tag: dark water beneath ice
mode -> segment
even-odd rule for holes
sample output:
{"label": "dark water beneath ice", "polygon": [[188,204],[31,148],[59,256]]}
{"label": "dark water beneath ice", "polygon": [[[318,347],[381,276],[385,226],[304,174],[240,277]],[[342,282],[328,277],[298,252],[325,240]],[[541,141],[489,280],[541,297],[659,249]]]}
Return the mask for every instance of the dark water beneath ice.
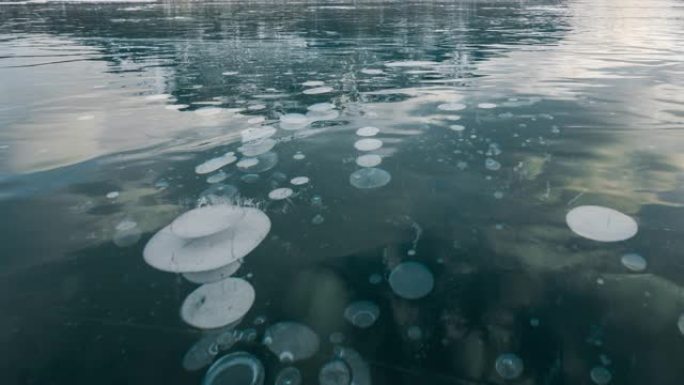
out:
{"label": "dark water beneath ice", "polygon": [[[596,1],[313,2],[188,2],[93,4],[0,4],[0,371],[2,384],[200,384],[206,370],[186,371],[181,363],[187,350],[208,334],[185,324],[178,314],[184,298],[198,286],[177,275],[161,272],[145,264],[141,252],[151,236],[182,213],[197,206],[201,193],[212,185],[194,167],[241,146],[241,131],[253,126],[276,127],[273,168],[248,177],[233,164],[223,167],[226,184],[237,188],[240,202],[258,205],[272,221],[271,231],[234,275],[249,280],[256,292],[255,304],[236,328],[257,330],[257,340],[242,340],[219,355],[247,350],[264,363],[266,384],[273,384],[283,363],[260,343],[266,328],[280,321],[296,321],[310,326],[321,339],[317,355],[296,363],[305,384],[317,384],[319,369],[332,358],[335,344],[356,350],[369,366],[373,384],[505,384],[495,370],[496,357],[515,352],[524,362],[523,374],[510,384],[591,384],[591,368],[606,367],[614,384],[684,384],[684,339],[677,322],[684,309],[684,156],[684,3],[676,0]],[[607,243],[581,238],[566,226],[566,212],[579,205],[608,206],[637,220],[638,234],[626,241]],[[352,187],[349,176],[358,169],[357,128],[378,127],[380,168],[392,177],[386,185],[370,189]],[[419,261],[434,275],[434,288],[427,296],[410,301],[397,296],[388,283],[389,272],[403,261]],[[328,101],[339,113],[298,130],[279,129],[279,117]],[[345,306],[358,300],[373,301],[381,311],[376,323],[363,330],[345,320]],[[632,272],[620,263],[624,253],[638,253],[648,262],[645,271]],[[289,186],[294,194],[281,202],[268,199],[269,191]],[[306,81],[322,82],[329,92],[310,94]],[[293,187],[290,178],[308,176],[310,183]],[[133,236],[121,237],[121,230],[133,226]]]}

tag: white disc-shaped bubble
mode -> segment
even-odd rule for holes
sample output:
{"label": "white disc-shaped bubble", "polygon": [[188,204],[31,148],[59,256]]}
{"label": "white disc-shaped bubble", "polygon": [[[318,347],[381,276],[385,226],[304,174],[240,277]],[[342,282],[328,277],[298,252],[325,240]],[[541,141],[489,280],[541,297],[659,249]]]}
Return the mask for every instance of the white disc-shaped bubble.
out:
{"label": "white disc-shaped bubble", "polygon": [[496,360],[495,365],[495,369],[502,378],[506,380],[512,380],[517,378],[523,373],[524,369],[523,361],[516,354],[510,353],[504,353],[499,356]]}
{"label": "white disc-shaped bubble", "polygon": [[222,327],[240,319],[249,311],[255,301],[255,291],[249,282],[240,278],[227,278],[217,282],[204,284],[188,295],[181,306],[181,318],[189,325],[202,329],[212,329]]}
{"label": "white disc-shaped bubble", "polygon": [[293,194],[293,190],[289,188],[278,188],[269,192],[268,197],[272,200],[281,200],[285,199],[289,197]]}
{"label": "white disc-shaped bubble", "polygon": [[352,378],[351,385],[370,385],[372,384],[369,365],[365,361],[359,353],[352,349],[347,347],[337,347],[335,350],[335,355],[346,363],[350,369]]}
{"label": "white disc-shaped bubble", "polygon": [[237,206],[225,204],[221,205],[205,206],[188,211],[182,214],[173,221],[170,225],[170,229],[173,234],[179,237],[186,238],[194,238],[205,237],[217,233],[226,229],[240,220],[244,214],[243,208]]}
{"label": "white disc-shaped bubble", "polygon": [[280,127],[285,130],[297,130],[303,128],[311,122],[308,117],[302,114],[296,113],[289,113],[280,116]]}
{"label": "white disc-shaped bubble", "polygon": [[361,139],[355,142],[354,145],[355,148],[360,151],[371,151],[376,150],[382,147],[383,143],[381,140],[373,138],[368,138],[364,139]]}
{"label": "white disc-shaped bubble", "polygon": [[184,273],[183,276],[189,281],[198,284],[202,284],[216,282],[222,280],[231,276],[240,268],[242,264],[242,260],[237,260],[227,265],[214,270],[210,270],[202,272],[188,273]]}
{"label": "white disc-shaped bubble", "polygon": [[250,157],[254,157],[268,152],[272,150],[275,145],[278,144],[276,140],[269,138],[247,142],[238,148],[238,151],[245,156]]}
{"label": "white disc-shaped bubble", "polygon": [[278,154],[272,151],[270,151],[259,155],[253,158],[244,158],[239,161],[236,165],[240,171],[250,173],[259,173],[264,172],[270,170],[276,166],[278,162]]}
{"label": "white disc-shaped bubble", "polygon": [[316,113],[324,113],[333,110],[335,107],[335,105],[331,103],[317,103],[312,105],[308,107],[307,108],[308,111]]}
{"label": "white disc-shaped bubble", "polygon": [[391,175],[386,171],[382,169],[370,167],[371,168],[363,168],[354,172],[350,176],[350,184],[355,187],[361,189],[367,189],[378,188],[387,185],[391,180]]}
{"label": "white disc-shaped bubble", "polygon": [[301,84],[305,87],[316,87],[323,86],[326,84],[322,81],[312,80],[305,81],[305,82]]}
{"label": "white disc-shaped bubble", "polygon": [[465,109],[467,107],[463,104],[459,103],[445,103],[437,106],[438,109],[444,111],[457,111]]}
{"label": "white disc-shaped bubble", "polygon": [[324,86],[320,86],[322,87],[317,87],[305,89],[303,92],[304,94],[311,95],[323,94],[332,92],[334,90],[332,87]]}
{"label": "white disc-shaped bubble", "polygon": [[375,167],[381,164],[382,160],[382,157],[378,155],[374,154],[365,154],[356,158],[356,164],[361,167]]}
{"label": "white disc-shaped bubble", "polygon": [[261,140],[272,137],[277,131],[274,127],[267,126],[263,127],[253,127],[246,129],[241,132],[241,138],[242,142],[250,142],[254,141]]}
{"label": "white disc-shaped bubble", "polygon": [[628,269],[635,272],[640,272],[644,271],[647,267],[647,262],[641,255],[634,253],[626,253],[621,258],[621,263]]}
{"label": "white disc-shaped bubble", "polygon": [[491,109],[496,108],[497,105],[493,103],[479,103],[477,106],[482,109]]}
{"label": "white disc-shaped bubble", "polygon": [[367,328],[373,325],[380,315],[380,309],[375,303],[368,301],[356,301],[347,306],[344,312],[345,319],[355,326],[361,328]]}
{"label": "white disc-shaped bubble", "polygon": [[235,352],[222,357],[215,362],[208,370],[202,382],[202,385],[262,385],[264,382],[265,371],[262,363],[254,356],[245,352]]}
{"label": "white disc-shaped bubble", "polygon": [[245,170],[255,166],[259,164],[259,159],[257,158],[243,158],[235,165],[240,169],[245,169]]}
{"label": "white disc-shaped bubble", "polygon": [[310,179],[308,177],[304,176],[299,176],[291,179],[290,182],[293,185],[300,186],[298,185],[303,185],[309,183]]}
{"label": "white disc-shaped bubble", "polygon": [[593,382],[598,385],[606,385],[610,383],[612,379],[612,375],[609,370],[604,367],[600,366],[595,366],[597,367],[592,368],[590,372],[590,377]]}
{"label": "white disc-shaped bubble", "polygon": [[450,129],[457,132],[461,132],[465,130],[465,126],[456,124],[452,124],[454,125],[450,125],[449,128]]}
{"label": "white disc-shaped bubble", "polygon": [[351,370],[345,361],[341,359],[333,359],[322,366],[319,372],[319,385],[350,385],[352,380],[352,375]]}
{"label": "white disc-shaped bubble", "polygon": [[213,172],[219,169],[236,161],[237,160],[233,152],[229,152],[222,156],[210,159],[202,163],[195,168],[195,172],[198,174],[205,174]]}
{"label": "white disc-shaped bubble", "polygon": [[367,75],[379,75],[384,74],[384,71],[380,69],[363,68],[360,72]]}
{"label": "white disc-shaped bubble", "polygon": [[620,212],[610,208],[599,206],[581,206],[571,209],[566,216],[566,222],[570,229],[576,234],[589,239],[602,242],[614,242],[626,240],[636,235],[638,228],[637,222],[632,218]]}
{"label": "white disc-shaped bubble", "polygon": [[106,194],[106,198],[111,199],[116,199],[121,194],[117,191],[111,191]]}
{"label": "white disc-shaped bubble", "polygon": [[376,135],[379,133],[380,129],[376,127],[370,126],[366,126],[360,128],[356,130],[356,135],[358,136],[367,137],[371,137]]}
{"label": "white disc-shaped bubble", "polygon": [[281,361],[294,362],[309,358],[313,356],[318,351],[320,343],[318,335],[310,328],[304,324],[293,322],[280,322],[271,326],[266,330],[264,338],[264,343]]}
{"label": "white disc-shaped bubble", "polygon": [[228,176],[229,175],[222,171],[219,171],[207,177],[206,181],[210,184],[216,184],[221,182],[225,180]]}
{"label": "white disc-shaped bubble", "polygon": [[396,295],[406,299],[418,299],[426,296],[433,290],[434,284],[434,277],[430,270],[424,265],[417,262],[410,261],[401,263],[394,268],[390,274],[388,280],[391,288]]}
{"label": "white disc-shaped bubble", "polygon": [[234,217],[236,220],[227,229],[205,237],[197,238],[183,238],[178,236],[167,226],[154,235],[147,244],[143,252],[144,259],[149,265],[163,271],[184,273],[189,272],[199,272],[217,269],[244,257],[261,243],[270,230],[271,223],[267,215],[255,208],[236,207],[240,215]]}

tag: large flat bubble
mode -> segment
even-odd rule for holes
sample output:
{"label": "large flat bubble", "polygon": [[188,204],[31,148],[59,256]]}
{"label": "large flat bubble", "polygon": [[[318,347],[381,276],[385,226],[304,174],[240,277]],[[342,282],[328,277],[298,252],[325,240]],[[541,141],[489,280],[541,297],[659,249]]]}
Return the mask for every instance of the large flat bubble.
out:
{"label": "large flat bubble", "polygon": [[647,261],[641,255],[634,253],[626,253],[621,258],[621,262],[623,266],[632,271],[636,272],[640,272],[644,271],[647,267]]}
{"label": "large flat bubble", "polygon": [[271,151],[259,155],[255,157],[245,158],[241,159],[237,166],[239,170],[248,173],[261,173],[270,170],[275,167],[278,163],[279,159],[277,153]]}
{"label": "large flat bubble", "polygon": [[219,169],[236,161],[237,159],[232,151],[222,155],[222,156],[210,159],[202,163],[195,168],[195,172],[198,174],[207,174],[215,171]]}
{"label": "large flat bubble", "polygon": [[304,90],[303,93],[307,95],[313,95],[324,94],[332,92],[334,89],[331,87],[325,86],[321,86],[319,87],[309,88]]}
{"label": "large flat bubble", "polygon": [[281,362],[294,362],[306,359],[311,357],[318,351],[320,343],[318,335],[310,328],[303,324],[295,322],[281,322],[273,325],[266,330],[263,342],[268,348],[272,352],[279,358]]}
{"label": "large flat bubble", "polygon": [[277,141],[273,139],[269,138],[260,139],[248,142],[239,147],[238,150],[242,155],[249,157],[254,157],[266,153],[270,151],[274,148],[277,143]]}
{"label": "large flat bubble", "polygon": [[344,312],[345,319],[353,325],[360,328],[367,328],[373,325],[380,315],[380,309],[375,303],[368,301],[356,301],[347,306]]}
{"label": "large flat bubble", "polygon": [[240,268],[242,264],[242,260],[237,260],[227,265],[214,270],[210,270],[202,272],[188,273],[184,273],[183,276],[189,281],[193,283],[200,284],[210,283],[219,281],[231,276]]}
{"label": "large flat bubble", "polygon": [[637,222],[632,218],[616,210],[606,207],[589,205],[576,207],[569,211],[566,216],[566,220],[567,224],[572,231],[578,235],[593,240],[603,242],[613,242],[622,241],[631,238],[637,234],[638,228]]}
{"label": "large flat bubble", "polygon": [[345,362],[349,368],[351,373],[351,381],[350,385],[371,385],[372,383],[370,372],[370,368],[368,364],[358,352],[348,347],[335,347],[335,356]]}
{"label": "large flat bubble", "polygon": [[367,137],[371,137],[376,135],[379,133],[380,129],[376,127],[372,126],[365,126],[356,130],[356,135],[358,136]]}
{"label": "large flat bubble", "polygon": [[434,284],[434,277],[430,270],[424,265],[418,262],[409,261],[401,263],[393,269],[389,276],[389,284],[394,293],[399,296],[406,299],[417,299],[425,297],[433,290]]}
{"label": "large flat bubble", "polygon": [[[224,230],[205,237],[195,238],[184,238],[177,235],[171,230],[171,226],[165,227],[152,237],[145,247],[143,254],[145,261],[151,266],[163,271],[184,273],[191,272],[200,272],[217,269],[244,257],[261,243],[270,230],[271,224],[270,219],[261,211],[255,208],[231,206],[236,211],[236,215],[231,215],[233,222]],[[200,231],[187,230],[187,234],[193,235],[207,232],[216,228],[216,226],[204,227]]]}
{"label": "large flat bubble", "polygon": [[255,356],[245,352],[235,352],[222,357],[213,364],[207,372],[202,382],[202,385],[263,385],[265,373],[263,365]]}
{"label": "large flat bubble", "polygon": [[367,189],[378,188],[387,185],[391,180],[391,175],[386,171],[382,169],[370,167],[371,168],[363,168],[353,172],[350,176],[350,184],[355,187],[361,189]]}
{"label": "large flat bubble", "polygon": [[186,238],[194,238],[205,237],[219,232],[225,230],[233,224],[239,221],[245,213],[240,207],[231,205],[212,205],[198,208],[185,212],[176,218],[170,225],[170,229],[173,234],[179,237]]}
{"label": "large flat bubble", "polygon": [[322,366],[319,372],[319,385],[350,385],[352,380],[352,375],[351,370],[345,361],[341,359],[333,359]]}
{"label": "large flat bubble", "polygon": [[383,143],[381,140],[373,138],[367,138],[365,139],[361,139],[355,142],[354,145],[355,148],[360,151],[373,151],[378,149],[382,147]]}
{"label": "large flat bubble", "polygon": [[382,162],[382,157],[378,155],[374,154],[365,154],[356,158],[356,161],[355,161],[358,166],[367,168],[371,167],[375,167],[381,164]]}
{"label": "large flat bubble", "polygon": [[227,278],[221,281],[205,284],[201,286],[187,296],[181,307],[181,318],[189,325],[202,329],[212,329],[225,326],[242,318],[251,308],[255,299],[255,292],[251,284],[244,279],[236,278]]}

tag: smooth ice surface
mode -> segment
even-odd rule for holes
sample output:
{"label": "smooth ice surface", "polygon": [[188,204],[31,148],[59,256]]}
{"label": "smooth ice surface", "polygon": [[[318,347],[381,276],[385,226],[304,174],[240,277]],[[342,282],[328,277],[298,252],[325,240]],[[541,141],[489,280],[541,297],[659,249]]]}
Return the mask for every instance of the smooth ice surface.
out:
{"label": "smooth ice surface", "polygon": [[186,297],[181,308],[181,318],[189,325],[202,329],[211,329],[225,326],[242,318],[253,305],[255,298],[255,290],[248,281],[238,278],[227,278],[220,281],[202,285]]}
{"label": "smooth ice surface", "polygon": [[264,338],[264,343],[268,348],[272,352],[282,361],[287,362],[294,362],[306,359],[312,356],[318,351],[320,343],[318,335],[309,327],[300,323],[287,321],[274,324],[266,330]]}
{"label": "smooth ice surface", "polygon": [[424,265],[418,262],[408,261],[400,264],[395,267],[390,274],[389,279],[390,286],[394,293],[399,296],[406,299],[419,299],[428,295],[432,290],[434,286],[434,277],[430,270]]}
{"label": "smooth ice surface", "polygon": [[350,184],[355,187],[361,189],[369,189],[378,188],[387,185],[391,180],[391,175],[386,171],[382,169],[370,167],[371,168],[363,168],[353,172],[349,178]]}
{"label": "smooth ice surface", "polygon": [[607,207],[597,206],[580,206],[574,208],[567,213],[566,218],[566,222],[570,229],[578,235],[595,241],[606,242],[613,242],[622,241],[631,238],[638,233],[638,225],[634,219],[616,210]]}

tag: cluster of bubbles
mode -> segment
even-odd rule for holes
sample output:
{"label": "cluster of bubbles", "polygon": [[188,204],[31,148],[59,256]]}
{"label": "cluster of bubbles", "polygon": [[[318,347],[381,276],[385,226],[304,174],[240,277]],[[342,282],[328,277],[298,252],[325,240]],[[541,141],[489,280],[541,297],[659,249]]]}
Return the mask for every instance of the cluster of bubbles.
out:
{"label": "cluster of bubbles", "polygon": [[369,189],[378,188],[387,185],[391,180],[391,174],[385,170],[377,167],[382,163],[382,157],[372,152],[379,150],[383,145],[383,141],[374,137],[380,132],[379,128],[371,126],[367,126],[356,129],[356,135],[361,138],[354,143],[354,148],[361,153],[356,159],[356,164],[361,168],[353,172],[349,178],[350,184],[355,187],[361,189]]}

